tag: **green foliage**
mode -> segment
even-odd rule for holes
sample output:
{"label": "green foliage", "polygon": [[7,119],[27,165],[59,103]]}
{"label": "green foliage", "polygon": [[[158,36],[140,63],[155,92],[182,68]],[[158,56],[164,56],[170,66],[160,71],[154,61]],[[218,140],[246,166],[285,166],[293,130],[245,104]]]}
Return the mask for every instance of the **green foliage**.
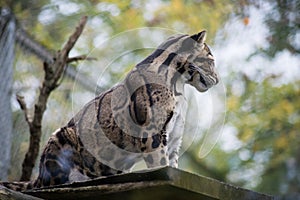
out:
{"label": "green foliage", "polygon": [[[254,165],[262,164],[261,175],[261,182],[258,187],[262,191],[271,193],[290,192],[298,192],[298,189],[291,187],[296,182],[299,186],[299,180],[295,177],[289,177],[291,172],[291,168],[296,168],[294,173],[299,174],[299,158],[295,155],[298,155],[300,151],[299,145],[300,141],[299,133],[300,123],[300,94],[299,81],[293,84],[289,84],[276,87],[270,83],[273,78],[266,78],[263,82],[259,83],[251,81],[245,77],[244,79],[245,87],[245,91],[242,96],[237,96],[231,93],[232,88],[228,86],[228,117],[227,121],[234,125],[238,131],[238,136],[244,145],[237,151],[242,152],[248,152],[249,155],[240,155],[241,162],[236,163],[234,168],[240,169],[245,167],[245,171]],[[278,182],[274,181],[277,179],[282,180]],[[283,189],[284,186],[288,188]]]}
{"label": "green foliage", "polygon": [[300,6],[300,0],[268,0],[264,1],[246,0],[233,0],[237,5],[241,5],[236,7],[236,12],[242,16],[246,19],[248,17],[247,6],[254,6],[259,8],[266,6],[272,6],[272,11],[266,14],[265,21],[269,28],[267,38],[269,42],[269,46],[263,50],[265,54],[273,58],[279,51],[287,50],[294,54],[299,54],[300,50],[299,45],[294,42],[297,38],[299,33],[300,23],[299,24],[300,16],[299,12]]}

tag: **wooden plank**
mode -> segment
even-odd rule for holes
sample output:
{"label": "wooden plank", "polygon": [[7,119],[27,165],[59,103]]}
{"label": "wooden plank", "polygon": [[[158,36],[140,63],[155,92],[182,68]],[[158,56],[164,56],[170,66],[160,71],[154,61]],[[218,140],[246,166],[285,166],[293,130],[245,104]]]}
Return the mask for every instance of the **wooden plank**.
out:
{"label": "wooden plank", "polygon": [[51,199],[92,199],[113,199],[118,198],[124,200],[133,200],[131,199],[145,200],[162,199],[170,199],[174,200],[179,199],[203,199],[211,200],[216,199],[229,200],[233,199],[254,200],[258,199],[263,200],[269,200],[274,199],[274,197],[237,187],[217,181],[217,180],[197,175],[169,167],[165,167],[159,169],[143,171],[90,180],[83,182],[79,182],[52,187],[27,191],[26,194],[32,195],[37,197]]}

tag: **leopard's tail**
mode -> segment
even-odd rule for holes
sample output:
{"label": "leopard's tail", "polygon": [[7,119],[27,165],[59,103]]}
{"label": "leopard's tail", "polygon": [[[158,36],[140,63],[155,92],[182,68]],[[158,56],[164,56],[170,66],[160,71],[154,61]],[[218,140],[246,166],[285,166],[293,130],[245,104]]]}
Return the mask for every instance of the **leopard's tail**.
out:
{"label": "leopard's tail", "polygon": [[35,182],[31,181],[27,181],[29,182],[0,182],[0,187],[1,185],[7,188],[15,191],[19,191],[21,192],[32,189],[33,187],[33,183]]}

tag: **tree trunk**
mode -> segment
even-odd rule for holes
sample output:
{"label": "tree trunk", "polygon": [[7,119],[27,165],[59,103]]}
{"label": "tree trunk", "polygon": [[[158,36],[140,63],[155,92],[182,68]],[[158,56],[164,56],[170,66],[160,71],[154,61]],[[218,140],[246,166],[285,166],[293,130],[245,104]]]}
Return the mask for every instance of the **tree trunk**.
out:
{"label": "tree trunk", "polygon": [[0,180],[7,180],[8,169],[10,165],[10,159],[12,131],[12,120],[11,99],[11,95],[13,71],[14,52],[15,36],[15,20],[9,9],[4,8],[0,10],[0,74],[1,75],[0,82],[0,143]]}

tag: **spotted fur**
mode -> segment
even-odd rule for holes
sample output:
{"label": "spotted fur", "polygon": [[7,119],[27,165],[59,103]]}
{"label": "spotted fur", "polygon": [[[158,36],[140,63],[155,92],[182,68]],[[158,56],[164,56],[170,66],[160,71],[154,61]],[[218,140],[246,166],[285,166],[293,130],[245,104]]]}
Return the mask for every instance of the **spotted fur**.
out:
{"label": "spotted fur", "polygon": [[173,167],[178,167],[178,153],[183,132],[185,111],[187,107],[184,95],[184,84],[190,84],[200,92],[204,92],[214,85],[218,83],[218,77],[214,65],[214,59],[208,46],[204,43],[206,31],[191,35],[178,35],[171,37],[164,42],[150,55],[132,69],[123,81],[114,87],[98,96],[83,107],[69,122],[66,126],[55,131],[49,140],[41,156],[38,176],[36,180],[28,184],[3,183],[8,187],[18,190],[48,186],[92,179],[96,177],[113,175],[120,173],[129,172],[136,162],[143,159],[149,168],[169,165]]}

